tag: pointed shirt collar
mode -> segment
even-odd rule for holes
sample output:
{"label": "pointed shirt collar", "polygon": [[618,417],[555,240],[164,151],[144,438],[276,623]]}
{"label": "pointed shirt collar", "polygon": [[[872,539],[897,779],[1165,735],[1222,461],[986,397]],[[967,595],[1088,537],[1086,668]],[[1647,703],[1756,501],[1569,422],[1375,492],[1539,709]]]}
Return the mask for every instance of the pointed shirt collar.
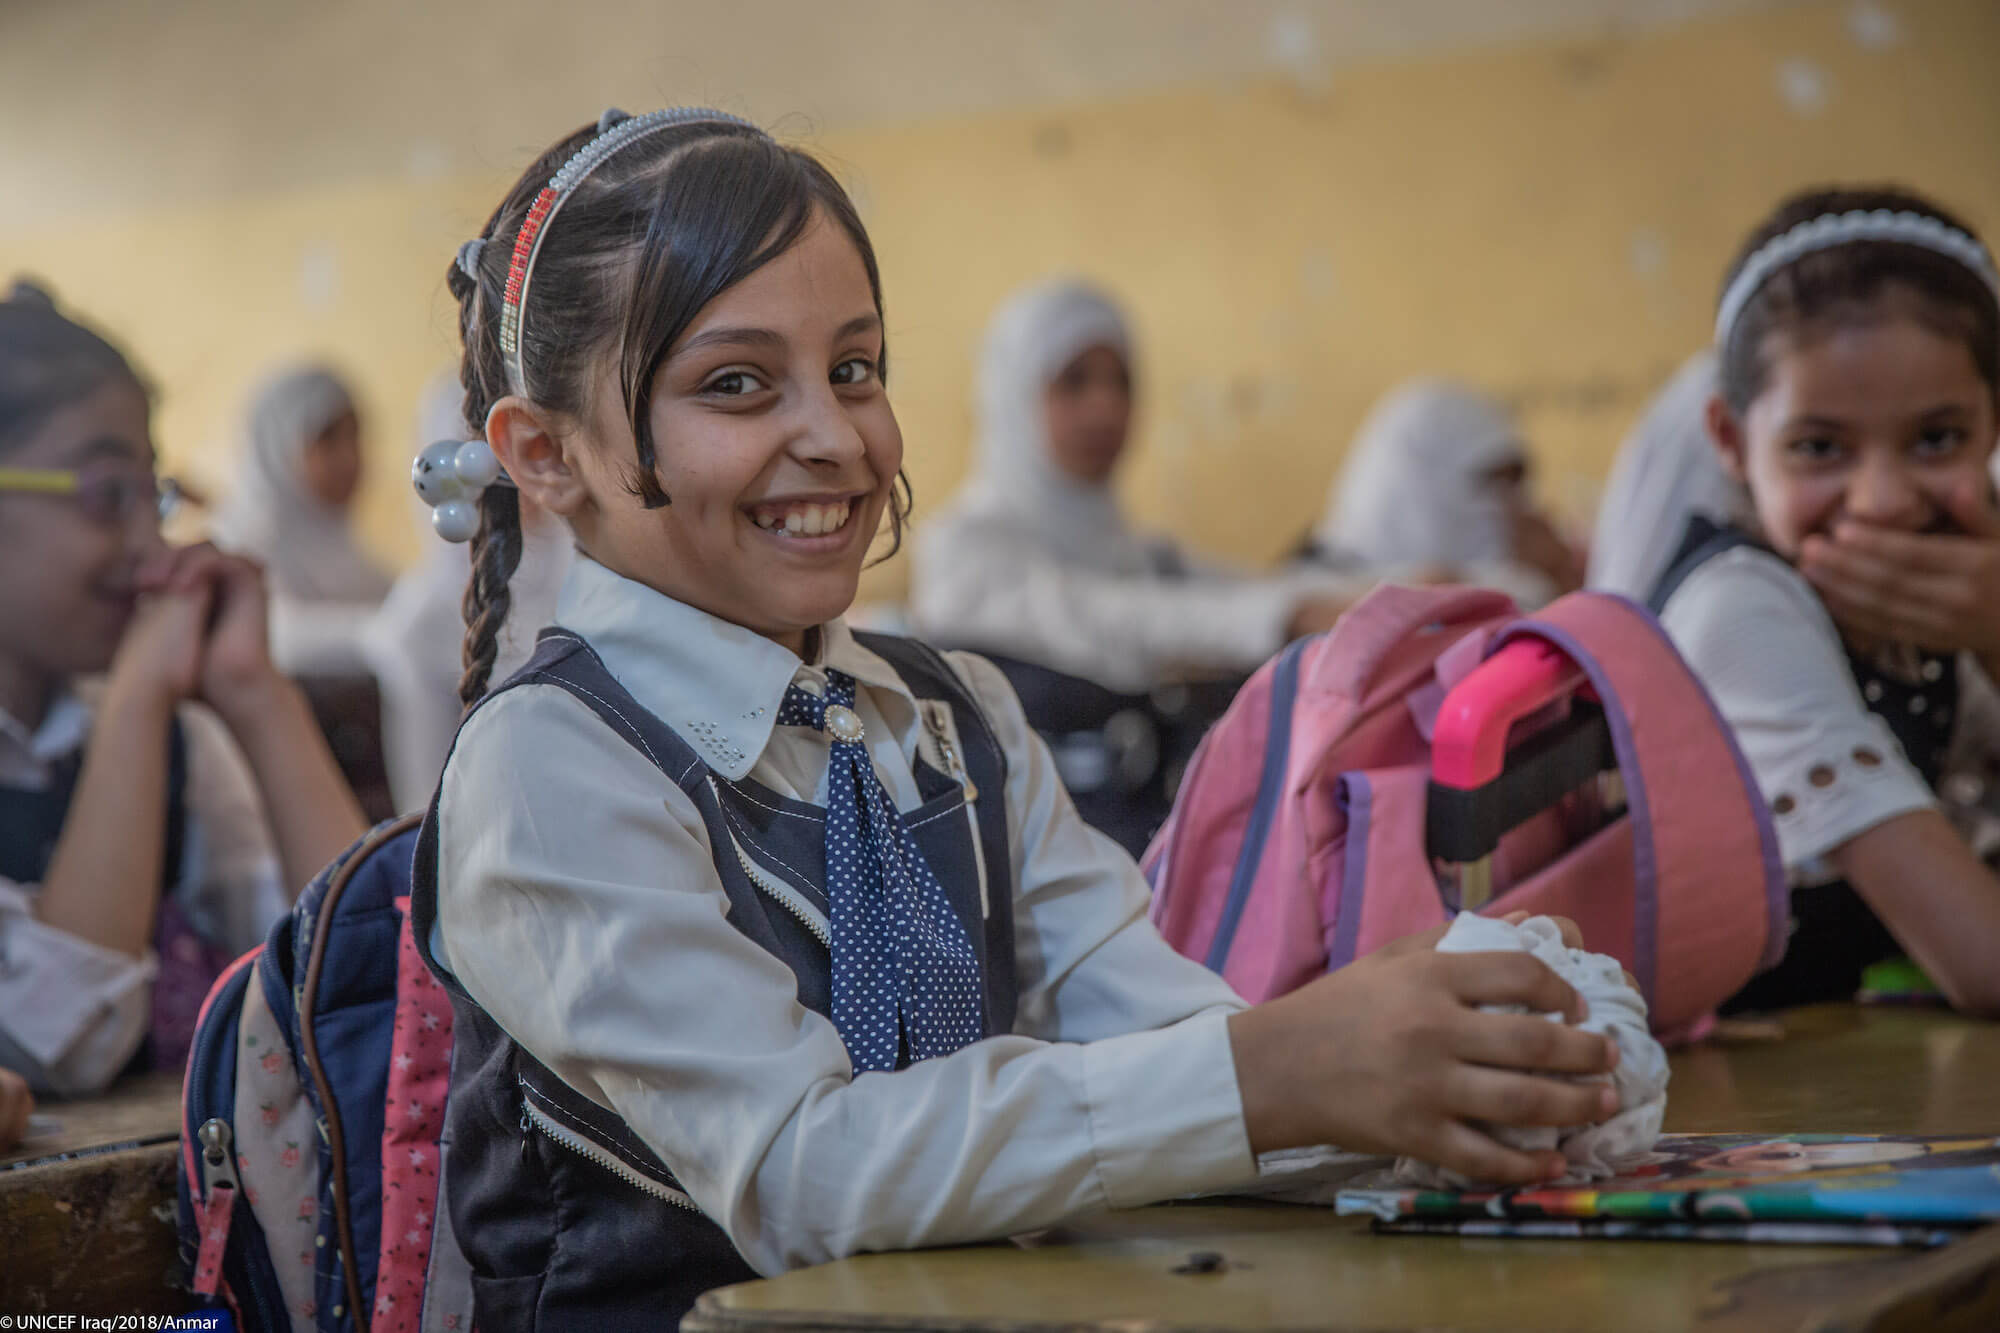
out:
{"label": "pointed shirt collar", "polygon": [[842,670],[873,690],[886,719],[899,733],[919,716],[916,701],[893,668],[857,641],[841,618],[820,626],[818,659],[807,663],[784,645],[618,574],[579,552],[560,594],[555,621],[586,639],[614,677],[644,706],[686,739],[713,769],[735,782],[747,775],[770,742],[780,701],[794,681],[816,692],[823,689],[827,666]]}

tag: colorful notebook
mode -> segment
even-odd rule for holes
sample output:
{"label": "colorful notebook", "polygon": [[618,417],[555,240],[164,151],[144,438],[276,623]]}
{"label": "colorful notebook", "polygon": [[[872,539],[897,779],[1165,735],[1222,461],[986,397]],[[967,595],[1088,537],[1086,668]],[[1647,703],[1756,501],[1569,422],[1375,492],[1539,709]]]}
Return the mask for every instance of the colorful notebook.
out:
{"label": "colorful notebook", "polygon": [[1645,1160],[1617,1178],[1586,1185],[1495,1191],[1433,1191],[1402,1188],[1342,1189],[1336,1202],[1340,1213],[1373,1215],[1380,1230],[1459,1234],[1916,1245],[1944,1243],[1956,1229],[2000,1221],[2000,1137],[1797,1135],[1667,1135]]}
{"label": "colorful notebook", "polygon": [[1625,1220],[1613,1218],[1513,1219],[1473,1218],[1411,1218],[1394,1221],[1376,1220],[1372,1229],[1379,1234],[1451,1235],[1466,1238],[1595,1239],[1753,1244],[1790,1244],[1932,1248],[1946,1245],[1969,1234],[1974,1228],[1963,1226],[1939,1226],[1834,1222],[1693,1222],[1653,1219]]}

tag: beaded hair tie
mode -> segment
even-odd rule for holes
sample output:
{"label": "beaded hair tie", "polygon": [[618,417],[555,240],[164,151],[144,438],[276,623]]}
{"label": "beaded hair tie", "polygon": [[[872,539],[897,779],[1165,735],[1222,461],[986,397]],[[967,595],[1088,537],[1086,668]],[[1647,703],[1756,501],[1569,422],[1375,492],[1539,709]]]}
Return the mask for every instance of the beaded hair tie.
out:
{"label": "beaded hair tie", "polygon": [[521,355],[521,330],[526,296],[540,242],[553,219],[570,196],[599,167],[623,147],[655,131],[690,123],[715,122],[757,130],[750,122],[728,113],[699,107],[675,107],[631,118],[614,109],[606,112],[599,122],[599,133],[574,153],[535,198],[516,237],[504,290],[500,329],[500,343],[511,391],[517,394],[527,394]]}
{"label": "beaded hair tie", "polygon": [[1779,270],[1812,253],[1858,242],[1889,242],[1921,248],[1955,261],[1981,280],[2000,306],[2000,275],[1984,246],[1969,234],[1938,219],[1914,212],[1879,209],[1824,214],[1795,226],[1764,244],[1750,256],[1728,287],[1718,307],[1715,330],[1717,348],[1726,348],[1738,319],[1762,285]]}

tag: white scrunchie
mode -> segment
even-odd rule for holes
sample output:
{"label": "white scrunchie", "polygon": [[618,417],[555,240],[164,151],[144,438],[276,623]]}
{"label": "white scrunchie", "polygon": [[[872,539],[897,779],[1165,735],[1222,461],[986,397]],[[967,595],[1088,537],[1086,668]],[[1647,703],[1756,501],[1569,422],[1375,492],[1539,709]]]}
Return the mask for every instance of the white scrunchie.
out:
{"label": "white scrunchie", "polygon": [[[1459,915],[1436,947],[1441,952],[1527,952],[1536,956],[1579,992],[1589,1007],[1589,1015],[1579,1026],[1583,1031],[1612,1035],[1620,1050],[1620,1062],[1608,1079],[1619,1094],[1622,1110],[1603,1124],[1570,1129],[1479,1126],[1505,1146],[1523,1151],[1559,1150],[1570,1167],[1558,1183],[1575,1184],[1610,1177],[1623,1165],[1648,1153],[1660,1136],[1669,1072],[1665,1051],[1649,1031],[1645,1000],[1625,979],[1621,964],[1611,957],[1566,947],[1556,923],[1548,917],[1532,917],[1518,925],[1468,912]],[[1432,1189],[1463,1189],[1475,1184],[1458,1173],[1405,1157],[1394,1168],[1397,1182]],[[1490,1012],[1524,1013],[1519,1006],[1492,1006]],[[1562,1015],[1548,1014],[1550,1021],[1562,1022]],[[1581,1081],[1606,1082],[1602,1075]]]}

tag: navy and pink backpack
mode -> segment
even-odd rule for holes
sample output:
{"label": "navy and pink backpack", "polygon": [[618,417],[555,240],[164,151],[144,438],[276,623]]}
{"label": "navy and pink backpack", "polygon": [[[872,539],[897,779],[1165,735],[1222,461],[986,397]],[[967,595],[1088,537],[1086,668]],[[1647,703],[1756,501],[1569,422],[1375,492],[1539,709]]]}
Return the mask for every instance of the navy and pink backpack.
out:
{"label": "navy and pink backpack", "polygon": [[262,946],[232,963],[211,991],[198,1020],[184,1087],[178,1227],[196,1298],[231,1305],[241,1329],[415,1333],[471,1329],[470,1273],[450,1230],[440,1171],[452,1041],[452,1005],[415,950],[406,909],[420,817],[412,815],[379,825],[319,874]]}

